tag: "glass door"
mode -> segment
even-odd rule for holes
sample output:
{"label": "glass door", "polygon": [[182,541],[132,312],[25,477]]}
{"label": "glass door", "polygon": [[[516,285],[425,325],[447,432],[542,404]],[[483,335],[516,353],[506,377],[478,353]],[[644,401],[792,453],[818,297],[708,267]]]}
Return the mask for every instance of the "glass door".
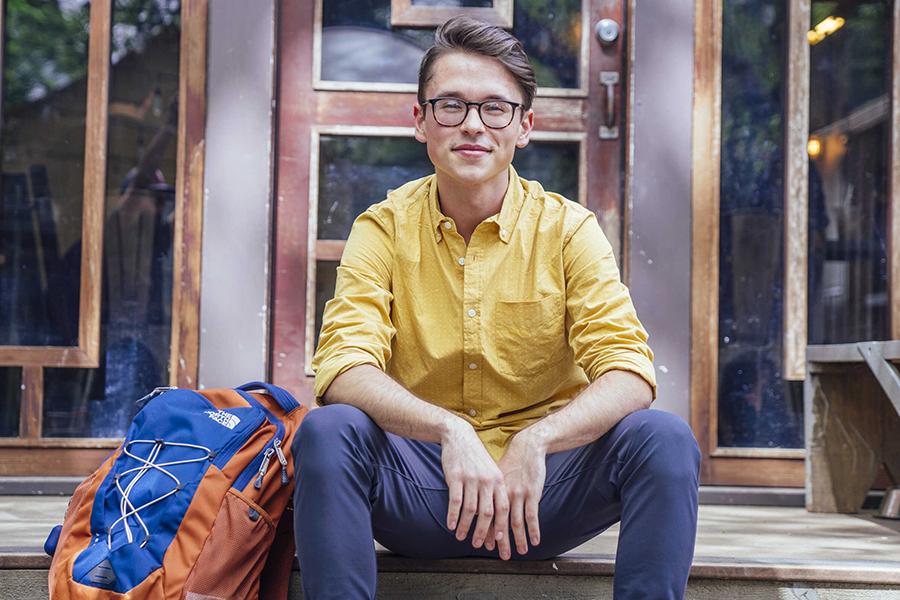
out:
{"label": "glass door", "polygon": [[271,371],[273,379],[309,398],[312,372],[309,365],[316,344],[324,303],[333,295],[335,272],[353,219],[371,204],[383,200],[388,190],[433,171],[423,146],[413,138],[412,116],[419,62],[433,39],[434,28],[450,16],[465,13],[507,28],[522,41],[536,71],[540,91],[534,105],[536,126],[529,145],[516,153],[514,165],[520,174],[594,210],[618,257],[624,256],[622,234],[624,228],[623,194],[626,120],[624,92],[626,48],[625,0],[318,0],[311,2],[284,0],[280,11],[276,237]]}

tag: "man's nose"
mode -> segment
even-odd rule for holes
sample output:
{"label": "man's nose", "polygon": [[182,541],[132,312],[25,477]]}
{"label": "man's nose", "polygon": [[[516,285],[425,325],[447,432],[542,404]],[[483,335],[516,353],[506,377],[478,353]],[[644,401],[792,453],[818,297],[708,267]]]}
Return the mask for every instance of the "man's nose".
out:
{"label": "man's nose", "polygon": [[470,105],[467,109],[466,117],[461,124],[461,128],[465,131],[479,131],[483,129],[484,125],[481,119],[478,106]]}

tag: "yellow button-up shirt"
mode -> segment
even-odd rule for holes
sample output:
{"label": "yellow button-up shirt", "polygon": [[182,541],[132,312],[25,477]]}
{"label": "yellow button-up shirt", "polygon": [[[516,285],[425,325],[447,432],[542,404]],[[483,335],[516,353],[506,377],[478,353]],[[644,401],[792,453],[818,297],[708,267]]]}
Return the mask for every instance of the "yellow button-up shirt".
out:
{"label": "yellow button-up shirt", "polygon": [[420,398],[454,412],[470,422],[495,460],[501,457],[512,435],[568,402],[592,381],[614,368],[639,374],[655,389],[655,377],[647,335],[637,317],[626,286],[622,285],[611,247],[591,211],[518,176],[510,166],[510,183],[499,213],[478,224],[467,246],[452,220],[440,212],[435,175],[406,183],[356,218],[337,271],[335,296],[325,307],[318,348],[313,360],[316,396],[320,399],[336,376],[354,366],[368,363],[385,371]]}

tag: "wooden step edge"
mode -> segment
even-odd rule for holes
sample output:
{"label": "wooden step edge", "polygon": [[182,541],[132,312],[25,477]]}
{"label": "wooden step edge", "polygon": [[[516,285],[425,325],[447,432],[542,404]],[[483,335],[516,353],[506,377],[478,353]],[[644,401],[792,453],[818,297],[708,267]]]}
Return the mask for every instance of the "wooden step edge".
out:
{"label": "wooden step edge", "polygon": [[[790,561],[705,557],[695,557],[691,571],[691,579],[743,580],[884,585],[900,585],[900,562],[848,560],[844,561]],[[603,576],[610,577],[614,575],[614,556],[594,554],[570,554],[554,559],[539,561],[501,561],[492,559],[472,558],[429,560],[406,558],[384,552],[378,552],[378,570],[387,573],[459,573],[466,574]],[[51,559],[42,553],[26,550],[0,550],[0,570],[19,569],[49,569]]]}

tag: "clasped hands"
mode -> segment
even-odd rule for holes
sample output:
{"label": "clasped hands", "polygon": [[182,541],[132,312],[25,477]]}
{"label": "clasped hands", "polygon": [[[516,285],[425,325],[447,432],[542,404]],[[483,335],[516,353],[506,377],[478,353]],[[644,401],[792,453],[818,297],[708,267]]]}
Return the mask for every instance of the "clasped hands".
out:
{"label": "clasped hands", "polygon": [[513,437],[504,456],[499,463],[495,463],[471,426],[464,421],[452,428],[442,441],[442,465],[449,492],[447,528],[455,531],[456,540],[465,540],[474,519],[475,525],[472,541],[474,549],[483,546],[491,552],[497,546],[501,560],[508,560],[511,556],[511,536],[514,540],[519,554],[527,554],[529,539],[532,546],[540,544],[538,509],[546,474],[546,448],[525,429]]}

